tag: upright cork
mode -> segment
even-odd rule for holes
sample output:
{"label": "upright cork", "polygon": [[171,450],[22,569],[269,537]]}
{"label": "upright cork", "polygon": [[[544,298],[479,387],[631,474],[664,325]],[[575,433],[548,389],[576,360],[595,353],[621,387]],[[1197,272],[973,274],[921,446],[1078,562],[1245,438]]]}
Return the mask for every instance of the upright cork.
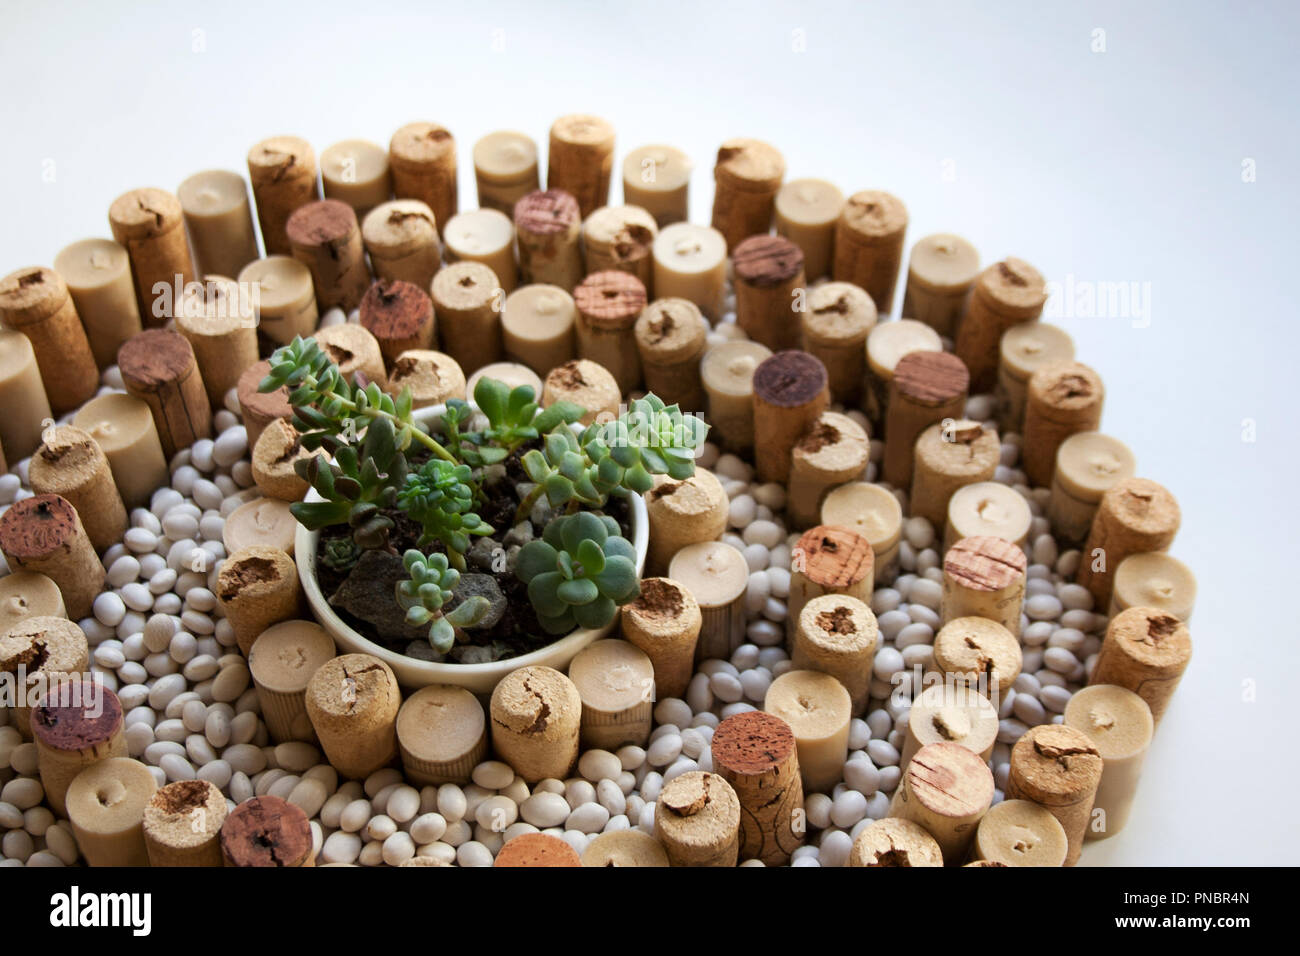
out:
{"label": "upright cork", "polygon": [[715,190],[712,211],[712,227],[723,234],[728,250],[734,250],[746,238],[752,235],[769,233],[772,223],[776,195],[785,176],[785,161],[780,152],[769,144],[755,139],[736,138],[725,141],[718,150],[714,171]]}
{"label": "upright cork", "polygon": [[947,550],[943,560],[943,588],[940,610],[941,621],[945,624],[959,618],[976,616],[995,621],[1019,639],[1021,613],[1026,585],[1027,559],[1024,550],[1005,539],[993,536],[978,535],[964,538]]}
{"label": "upright cork", "polygon": [[725,530],[729,512],[728,497],[713,472],[697,467],[693,475],[680,481],[664,476],[656,476],[654,487],[644,495],[650,524],[650,543],[647,558],[647,568],[651,574],[662,574],[678,551],[691,544],[719,539]]}
{"label": "upright cork", "polygon": [[634,327],[648,301],[645,283],[634,275],[620,271],[602,271],[589,274],[573,291],[573,299],[577,310],[576,333],[579,357],[599,363],[613,375],[622,394],[629,393],[641,385],[642,374]]}
{"label": "upright cork", "polygon": [[253,146],[246,158],[266,255],[290,255],[291,247],[285,228],[289,217],[298,207],[321,198],[317,183],[317,161],[312,147],[305,140],[290,136],[280,136],[267,139]]}
{"label": "upright cork", "polygon": [[459,213],[442,226],[446,257],[450,262],[475,261],[488,266],[496,277],[498,286],[507,294],[517,287],[518,271],[515,253],[515,229],[510,217],[494,209],[478,209]]}
{"label": "upright cork", "polygon": [[656,803],[655,818],[655,834],[663,845],[672,866],[733,867],[738,863],[740,843],[741,803],[733,787],[721,775],[698,771],[689,771],[674,778],[663,786]]}
{"label": "upright cork", "polygon": [[936,423],[922,432],[915,445],[914,471],[909,499],[911,515],[925,517],[936,530],[945,526],[952,495],[959,489],[973,483],[992,481],[999,461],[1000,445],[997,432],[974,421],[961,419],[950,423]]}
{"label": "upright cork", "polygon": [[1019,867],[1058,867],[1063,865],[1068,851],[1068,838],[1062,825],[1049,810],[1028,800],[1008,799],[989,809],[979,823],[972,848],[972,856],[988,865]]}
{"label": "upright cork", "polygon": [[353,208],[359,221],[370,211],[392,197],[392,178],[387,150],[369,140],[352,139],[335,143],[323,150],[320,159],[322,181],[325,197],[345,202]]}
{"label": "upright cork", "polygon": [[885,423],[885,446],[882,473],[884,480],[900,488],[910,487],[914,468],[916,439],[929,425],[962,417],[968,395],[969,375],[962,361],[951,353],[922,351],[907,354],[899,360],[891,383]]}
{"label": "upright cork", "polygon": [[767,347],[755,342],[738,340],[707,347],[700,364],[701,383],[707,398],[707,412],[714,440],[729,450],[742,452],[754,447],[754,413],[753,380],[757,367],[773,354]]}
{"label": "upright cork", "polygon": [[288,400],[288,386],[282,386],[270,392],[262,392],[259,385],[271,373],[269,360],[261,360],[248,367],[240,376],[236,385],[236,392],[250,448],[254,448],[266,428],[276,422],[292,423],[293,409]]}
{"label": "upright cork", "polygon": [[40,443],[41,434],[52,414],[31,340],[25,334],[0,327],[0,404],[7,412],[0,416],[0,450],[5,450],[14,463],[31,454]]}
{"label": "upright cork", "polygon": [[455,360],[463,370],[470,372],[501,360],[504,354],[502,316],[504,301],[501,297],[495,275],[488,267],[476,262],[460,262],[449,266],[434,277],[431,288],[440,348]]}
{"label": "upright cork", "polygon": [[954,684],[968,686],[987,696],[996,704],[1009,692],[1021,670],[1022,654],[1018,638],[996,621],[981,617],[970,616],[952,619],[942,626],[935,638],[933,648],[934,666]]}
{"label": "upright cork", "polygon": [[55,426],[46,432],[43,442],[31,459],[29,473],[32,490],[38,494],[60,495],[76,509],[95,549],[102,552],[121,539],[127,528],[127,513],[115,484],[108,460],[94,439],[81,429],[70,426]]}
{"label": "upright cork", "polygon": [[883,434],[887,416],[892,384],[897,366],[904,356],[916,352],[943,352],[941,338],[932,328],[911,318],[877,324],[870,329],[866,342],[866,355],[868,371],[864,409],[873,425]]}
{"label": "upright cork", "polygon": [[167,463],[151,410],[146,402],[131,395],[109,392],[90,400],[73,417],[74,426],[90,436],[106,456],[116,488],[127,510],[148,506],[155,490],[170,483]]}
{"label": "upright cork", "polygon": [[998,426],[1001,431],[1022,433],[1024,425],[1030,378],[1038,369],[1055,362],[1072,361],[1075,356],[1074,342],[1068,333],[1056,326],[1039,321],[1028,321],[1011,326],[1001,337],[996,389]]}
{"label": "upright cork", "polygon": [[1149,706],[1140,696],[1122,687],[1106,684],[1093,684],[1077,691],[1066,704],[1064,724],[1085,733],[1094,743],[1104,762],[1086,839],[1102,839],[1120,832],[1127,822],[1145,758],[1155,727]]}
{"label": "upright cork", "polygon": [[625,745],[647,746],[652,724],[652,710],[656,694],[653,665],[648,655],[628,641],[606,639],[593,642],[577,654],[569,665],[569,677],[578,691],[582,702],[580,739],[583,747],[602,749],[612,752]]}
{"label": "upright cork", "polygon": [[286,552],[291,558],[294,553],[294,543],[298,526],[288,503],[280,499],[251,496],[227,515],[222,534],[223,546],[228,554],[255,547],[264,547]]}
{"label": "upright cork", "polygon": [[273,741],[314,740],[315,734],[306,710],[306,692],[308,684],[315,671],[335,656],[335,645],[330,635],[315,622],[303,620],[290,620],[273,625],[262,632],[253,643],[248,654],[248,665],[259,702],[261,713]]}
{"label": "upright cork", "polygon": [[755,235],[742,240],[734,249],[732,255],[735,285],[736,307],[736,323],[753,340],[758,341],[775,351],[800,348],[801,332],[796,296],[800,295],[806,283],[803,252],[793,241],[779,236]]}
{"label": "upright cork", "polygon": [[366,214],[361,222],[362,240],[376,278],[407,281],[427,291],[441,264],[441,250],[436,219],[432,210],[422,201],[411,199],[399,199],[380,204]]}
{"label": "upright cork", "polygon": [[567,362],[552,369],[544,380],[540,404],[546,408],[558,401],[572,402],[587,410],[579,421],[583,425],[588,425],[598,420],[607,420],[616,416],[621,402],[621,392],[614,376],[600,364],[585,358]]}
{"label": "upright cork", "polygon": [[1027,262],[1016,258],[1007,258],[988,267],[980,275],[967,302],[966,310],[956,334],[954,350],[970,370],[972,392],[979,393],[990,391],[995,383],[999,359],[999,344],[1004,333],[1014,325],[1035,320],[1040,316],[1047,297],[1046,283],[1040,272]]}
{"label": "upright cork", "polygon": [[586,275],[607,271],[621,271],[636,277],[643,286],[650,289],[653,284],[653,245],[659,229],[653,216],[646,210],[634,205],[600,207],[586,218],[581,229]]}
{"label": "upright cork", "polygon": [[[30,344],[50,408],[56,413],[70,411],[95,394],[100,381],[94,355],[66,284],[56,271],[43,267],[29,267],[11,273],[0,281],[0,325],[23,334]],[[30,422],[32,416],[25,402],[14,410]],[[9,452],[17,460],[20,445]]]}
{"label": "upright cork", "polygon": [[898,499],[882,486],[863,482],[852,482],[833,489],[823,498],[820,516],[822,525],[848,529],[867,539],[873,552],[871,576],[874,582],[892,581],[898,571],[898,558],[902,536],[902,510]]}
{"label": "upright cork", "polygon": [[689,180],[694,165],[686,154],[672,146],[657,144],[637,148],[628,153],[623,162],[623,193],[625,202],[642,207],[653,216],[659,227],[688,220]]}
{"label": "upright cork", "polygon": [[1141,478],[1126,478],[1109,488],[1103,495],[1082,555],[1077,581],[1091,591],[1098,607],[1107,606],[1110,599],[1115,571],[1130,554],[1168,550],[1180,526],[1181,514],[1177,501],[1169,491],[1156,482]]}
{"label": "upright cork", "polygon": [[848,862],[849,867],[940,867],[944,865],[943,854],[938,842],[923,828],[910,820],[891,816],[875,821],[864,828],[852,844]]}
{"label": "upright cork", "polygon": [[802,841],[802,826],[795,825],[803,810],[803,794],[794,735],[789,725],[779,717],[758,710],[730,716],[717,726],[711,742],[714,769],[736,792],[741,809],[739,857],[744,860],[758,859],[767,865],[785,865]]}
{"label": "upright cork", "polygon": [[1192,650],[1190,633],[1186,624],[1170,614],[1154,608],[1138,606],[1125,610],[1111,620],[1089,680],[1090,685],[1113,684],[1131,691],[1143,699],[1149,707],[1154,723],[1158,725],[1190,661]]}
{"label": "upright cork", "polygon": [[790,670],[775,679],[765,695],[763,710],[782,719],[791,727],[796,740],[798,760],[804,792],[829,792],[841,780],[848,749],[848,737],[852,706],[848,690],[833,676],[818,671]]}
{"label": "upright cork", "polygon": [[389,393],[396,396],[407,390],[411,392],[413,408],[422,408],[445,403],[452,398],[467,399],[465,374],[459,363],[449,355],[433,350],[413,349],[400,353],[394,361],[386,388]]}
{"label": "upright cork", "polygon": [[295,337],[309,338],[317,328],[319,316],[311,271],[304,264],[289,256],[269,256],[249,263],[237,274],[237,282],[251,295],[255,289],[254,315],[259,335],[275,345],[290,344]]}
{"label": "upright cork", "polygon": [[510,840],[501,847],[494,859],[493,867],[581,867],[582,863],[576,850],[562,838],[546,833],[525,833]]}
{"label": "upright cork", "polygon": [[661,843],[648,833],[630,829],[618,831],[606,831],[594,837],[580,856],[583,867],[670,867],[668,857]]}
{"label": "upright cork", "polygon": [[827,181],[816,179],[800,179],[790,181],[781,186],[775,197],[775,225],[777,234],[794,242],[804,252],[806,277],[812,282],[830,274],[836,224],[843,210],[845,199],[840,189]]}
{"label": "upright cork", "polygon": [[901,200],[889,193],[875,190],[854,193],[846,202],[836,225],[832,274],[836,280],[851,282],[863,288],[871,297],[883,314],[889,315],[903,255],[904,236],[908,222],[908,212]]}
{"label": "upright cork", "polygon": [[177,192],[195,261],[196,273],[236,277],[245,266],[258,258],[258,248],[246,181],[238,173],[221,170],[206,170],[192,175],[181,183]]}
{"label": "upright cork", "polygon": [[359,384],[377,383],[382,387],[386,385],[387,375],[380,344],[371,333],[359,324],[346,323],[320,328],[313,336],[317,343],[338,366],[345,380],[357,381],[358,374],[365,380]]}
{"label": "upright cork", "polygon": [[904,771],[918,751],[924,746],[945,742],[961,745],[986,762],[990,757],[999,731],[998,711],[985,696],[967,686],[942,682],[930,685],[914,698],[907,719],[904,744],[898,766]]}
{"label": "upright cork", "polygon": [[1081,731],[1065,725],[1043,724],[1030,729],[1013,747],[1005,795],[1007,800],[1026,799],[1045,807],[1061,824],[1066,833],[1068,848],[1063,865],[1072,866],[1078,861],[1103,767],[1103,759],[1092,740]]}
{"label": "upright cork", "polygon": [[66,283],[83,326],[97,365],[102,369],[115,363],[118,350],[123,343],[142,329],[128,252],[124,247],[113,241],[105,239],[86,239],[65,247],[54,259],[54,269]]}
{"label": "upright cork", "polygon": [[306,265],[312,275],[318,311],[322,313],[333,307],[341,307],[346,313],[358,307],[371,282],[356,214],[352,207],[338,200],[326,199],[308,203],[294,210],[285,226],[293,258]]}
{"label": "upright cork", "polygon": [[127,747],[123,733],[123,710],[116,693],[86,676],[76,675],[68,679],[54,681],[29,714],[30,727],[36,750],[41,781],[50,808],[60,817],[67,817],[66,794],[71,783],[82,770],[104,759],[127,756]]}
{"label": "upright cork", "polygon": [[315,865],[312,831],[305,813],[299,808],[283,799],[267,794],[244,801],[232,810],[221,825],[219,839],[224,865],[228,867],[309,867]]}
{"label": "upright cork", "polygon": [[0,518],[0,549],[12,570],[43,573],[57,584],[69,615],[75,620],[90,616],[93,602],[102,589],[106,573],[75,507],[57,494],[40,494],[14,503]]}
{"label": "upright cork", "polygon": [[1067,438],[1077,433],[1096,431],[1100,425],[1105,388],[1095,370],[1077,362],[1060,362],[1047,365],[1034,372],[1029,381],[1022,454],[1024,470],[1031,483],[1039,487],[1051,487],[1058,448]]}
{"label": "upright cork", "polygon": [[801,314],[801,347],[821,360],[827,369],[829,386],[833,400],[854,407],[860,402],[866,377],[865,341],[879,318],[875,304],[861,288],[846,282],[827,282],[808,290],[806,308]]}
{"label": "upright cork", "polygon": [[404,772],[407,778],[422,785],[464,784],[469,782],[473,769],[488,757],[488,729],[483,706],[475,696],[466,689],[449,685],[428,685],[410,695],[402,705],[397,717],[396,734]]}
{"label": "upright cork", "polygon": [[1032,524],[1032,512],[1026,499],[1008,485],[995,481],[970,484],[957,489],[949,500],[948,518],[944,531],[944,551],[963,538],[975,536],[996,536],[1025,547]]}
{"label": "upright cork", "polygon": [[791,659],[794,669],[819,671],[833,675],[849,691],[853,715],[861,715],[867,706],[874,658],[879,639],[879,630],[876,617],[862,600],[845,594],[826,594],[810,599],[800,610],[794,635]]}
{"label": "upright cork", "polygon": [[787,499],[787,518],[793,528],[805,528],[817,523],[822,499],[829,489],[860,479],[865,472],[869,459],[869,443],[867,433],[852,418],[826,410],[796,443],[792,450]]}
{"label": "upright cork", "polygon": [[697,306],[683,298],[661,298],[650,304],[642,311],[634,326],[634,335],[646,390],[657,395],[669,404],[677,404],[685,411],[704,411],[706,399],[700,373],[700,362],[706,348],[708,327]]}
{"label": "upright cork", "polygon": [[306,690],[306,709],[328,761],[343,777],[362,780],[397,757],[396,723],[402,697],[392,668],[380,659],[368,654],[345,654],[327,661],[313,672]]}
{"label": "upright cork", "polygon": [[510,215],[519,199],[539,188],[538,155],[537,145],[530,136],[516,131],[497,131],[480,138],[473,146],[472,154],[479,206]]}
{"label": "upright cork", "polygon": [[651,661],[656,698],[682,698],[694,672],[695,651],[703,620],[700,607],[688,588],[676,581],[663,577],[651,577],[642,579],[639,596],[622,608],[620,618],[623,638],[644,652]]}
{"label": "upright cork", "polygon": [[492,693],[490,705],[492,747],[499,758],[509,764],[530,785],[547,778],[566,779],[578,757],[582,706],[581,696],[571,680],[555,669],[543,666],[528,666],[513,671],[500,681]]}
{"label": "upright cork", "polygon": [[377,340],[389,372],[401,353],[414,349],[427,350],[436,346],[433,303],[428,293],[413,284],[402,281],[378,280],[371,284],[360,302],[360,322]]}
{"label": "upright cork", "polygon": [[209,781],[194,779],[169,783],[154,793],[143,811],[143,830],[150,867],[222,867],[224,863],[219,835],[228,813],[226,800],[219,788]]}
{"label": "upright cork", "polygon": [[684,298],[694,303],[706,317],[714,321],[722,319],[727,268],[727,243],[721,232],[714,228],[681,222],[662,228],[654,244],[654,288],[656,296]]}
{"label": "upright cork", "polygon": [[582,216],[578,201],[572,194],[561,189],[552,189],[530,193],[518,201],[513,209],[520,269],[523,285],[546,284],[557,286],[568,292],[576,286],[584,275],[580,243]]}
{"label": "upright cork", "polygon": [[984,760],[964,746],[950,742],[937,742],[920,748],[903,774],[890,806],[890,815],[917,823],[933,836],[940,847],[943,858],[950,865],[957,865],[966,858],[978,824],[991,805],[995,787],[992,774]]}
{"label": "upright cork", "polygon": [[1047,514],[1053,533],[1059,538],[1073,544],[1081,544],[1088,535],[1103,495],[1118,482],[1136,475],[1136,457],[1122,441],[1099,432],[1079,432],[1064,439],[1057,450]]}
{"label": "upright cork", "polygon": [[614,128],[606,121],[595,116],[577,114],[559,117],[550,128],[549,140],[547,182],[548,191],[560,189],[570,193],[577,201],[583,219],[608,202],[615,138]]}
{"label": "upright cork", "polygon": [[729,659],[733,651],[743,642],[746,625],[744,602],[749,572],[744,556],[732,546],[718,541],[708,541],[687,545],[674,555],[668,567],[668,577],[682,584],[690,593],[699,607],[702,621],[695,652],[696,660]]}
{"label": "upright cork", "polygon": [[395,196],[399,199],[414,199],[423,202],[431,209],[440,228],[444,228],[458,210],[458,194],[456,145],[453,135],[439,124],[428,122],[413,122],[398,129],[392,136],[389,147],[389,160]]}
{"label": "upright cork", "polygon": [[753,380],[753,400],[755,431],[755,454],[759,481],[784,482],[789,480],[793,449],[799,440],[817,421],[830,402],[826,369],[818,359],[806,352],[791,350],[775,353],[756,368]]}
{"label": "upright cork", "polygon": [[145,330],[120,347],[117,360],[127,392],[149,406],[165,456],[169,459],[178,451],[212,435],[212,412],[193,348],[184,336],[174,330]]}
{"label": "upright cork", "polygon": [[910,255],[902,315],[926,323],[942,336],[952,338],[968,296],[979,274],[979,255],[973,244],[960,236],[945,233],[926,236],[913,245]]}
{"label": "upright cork", "polygon": [[251,299],[234,280],[210,275],[185,296],[176,316],[176,328],[188,341],[202,370],[202,381],[213,409],[222,409],[227,392],[235,387],[242,372],[258,360],[258,345]]}
{"label": "upright cork", "polygon": [[113,239],[127,249],[135,281],[138,312],[146,326],[155,327],[164,324],[171,317],[166,306],[180,296],[174,294],[197,277],[185,231],[183,209],[180,201],[172,194],[160,189],[144,188],[125,192],[111,204],[108,215]]}
{"label": "upright cork", "polygon": [[25,739],[31,737],[29,701],[39,701],[46,690],[57,685],[65,676],[86,673],[89,667],[89,651],[86,637],[78,625],[62,617],[31,616],[13,625],[0,635],[0,674],[14,694],[12,705],[13,723]]}
{"label": "upright cork", "polygon": [[577,315],[573,297],[557,285],[538,284],[519,288],[506,299],[501,319],[504,349],[507,357],[527,366],[540,376],[546,376],[553,369],[574,359],[576,353],[575,330]]}
{"label": "upright cork", "polygon": [[58,586],[45,575],[31,572],[15,571],[0,578],[0,635],[10,628],[31,617],[67,617],[66,611]]}
{"label": "upright cork", "polygon": [[1195,575],[1187,565],[1165,552],[1151,552],[1131,555],[1123,560],[1115,574],[1111,600],[1108,613],[1113,618],[1121,612],[1136,606],[1152,607],[1170,614],[1185,622],[1189,622],[1194,608],[1197,587]]}
{"label": "upright cork", "polygon": [[90,867],[141,867],[150,865],[143,830],[144,811],[157,788],[155,778],[146,765],[128,757],[110,757],[86,767],[69,785],[66,796],[66,809],[80,853]]}
{"label": "upright cork", "polygon": [[245,656],[249,654],[256,639],[273,624],[296,617],[300,607],[300,590],[296,566],[288,554],[279,549],[257,546],[239,550],[229,555],[218,576],[217,597],[234,630],[240,650]]}
{"label": "upright cork", "polygon": [[804,605],[814,598],[828,594],[844,594],[869,603],[874,588],[875,554],[871,541],[864,535],[848,527],[822,524],[808,530],[802,534],[792,552],[790,592],[788,598],[787,635],[792,647]]}

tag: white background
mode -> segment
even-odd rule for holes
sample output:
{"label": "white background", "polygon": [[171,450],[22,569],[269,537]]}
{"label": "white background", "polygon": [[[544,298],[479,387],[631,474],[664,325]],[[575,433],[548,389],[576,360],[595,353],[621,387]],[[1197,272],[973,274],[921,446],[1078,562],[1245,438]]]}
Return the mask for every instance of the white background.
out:
{"label": "white background", "polygon": [[[1168,485],[1183,505],[1183,528],[1173,549],[1200,577],[1192,665],[1152,747],[1137,806],[1124,834],[1086,849],[1085,864],[1192,864],[1295,863],[1297,768],[1295,576],[1296,368],[1297,154],[1297,13],[1285,4],[842,4],[570,3],[496,4],[272,3],[5,3],[0,14],[1,272],[50,261],[71,240],[107,234],[107,206],[126,189],[149,185],[173,190],[192,171],[214,167],[244,171],[247,148],[269,134],[300,134],[320,149],[343,138],[364,137],[385,145],[396,127],[416,119],[436,120],[454,131],[460,149],[462,209],[476,204],[469,146],[492,129],[520,128],[544,144],[551,120],[567,112],[595,112],[615,123],[621,155],[646,142],[674,143],[696,159],[691,219],[708,222],[713,152],[730,135],[761,137],[784,151],[790,177],[827,177],[846,191],[883,187],[906,200],[912,237],[955,230],[976,241],[985,261],[1018,254],[1058,281],[1150,283],[1150,323],[1121,316],[1059,319],[1107,384],[1105,428],[1136,449],[1140,473]],[[1253,161],[1257,181],[1242,182],[1245,161]]]}

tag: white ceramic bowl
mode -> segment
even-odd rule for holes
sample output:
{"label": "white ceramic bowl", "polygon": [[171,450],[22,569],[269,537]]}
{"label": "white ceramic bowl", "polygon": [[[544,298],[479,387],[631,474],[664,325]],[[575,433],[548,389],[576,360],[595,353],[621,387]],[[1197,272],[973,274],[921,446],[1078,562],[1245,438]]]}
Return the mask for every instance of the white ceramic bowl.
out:
{"label": "white ceramic bowl", "polygon": [[[439,663],[419,660],[393,651],[370,640],[343,621],[329,604],[319,585],[315,570],[315,556],[319,533],[298,525],[295,539],[295,556],[302,588],[315,618],[334,639],[341,653],[365,653],[380,658],[390,666],[401,684],[411,689],[434,684],[458,685],[482,695],[490,695],[497,683],[512,671],[525,666],[544,665],[563,671],[578,652],[613,629],[617,617],[603,628],[576,630],[533,652],[504,660],[478,664]],[[648,547],[649,527],[647,510],[642,495],[630,495],[630,527],[638,577],[643,573]],[[440,419],[444,405],[414,411],[413,417],[424,424]],[[313,489],[306,500],[321,500]]]}

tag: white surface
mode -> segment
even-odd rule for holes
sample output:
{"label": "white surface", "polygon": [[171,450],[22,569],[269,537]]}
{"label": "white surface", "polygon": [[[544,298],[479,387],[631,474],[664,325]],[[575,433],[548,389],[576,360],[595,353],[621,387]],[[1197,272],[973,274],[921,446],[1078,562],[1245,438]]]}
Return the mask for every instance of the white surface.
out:
{"label": "white surface", "polygon": [[[910,238],[943,229],[975,240],[985,261],[1020,254],[1056,280],[1151,283],[1150,326],[1121,317],[1060,320],[1108,384],[1105,428],[1136,449],[1140,473],[1167,484],[1183,503],[1184,525],[1174,549],[1200,576],[1193,665],[1157,735],[1133,817],[1123,835],[1087,849],[1084,862],[1122,864],[1292,863],[1298,843],[1290,802],[1298,787],[1294,721],[1287,719],[1299,636],[1287,601],[1293,594],[1296,315],[1292,295],[1297,242],[1296,9],[1283,4],[958,4],[762,5],[541,3],[435,11],[432,4],[224,4],[9,4],[0,13],[0,129],[5,228],[0,236],[0,272],[51,260],[71,240],[107,233],[108,203],[128,188],[152,184],[169,189],[202,167],[243,170],[247,148],[268,134],[299,133],[318,148],[351,136],[386,143],[394,128],[417,118],[442,121],[459,140],[462,208],[476,203],[468,148],[489,130],[517,127],[544,143],[553,117],[580,110],[607,116],[618,128],[618,156],[646,142],[669,141],[696,158],[691,218],[708,221],[713,152],[724,137],[749,134],[783,150],[791,177],[820,176],[851,190],[880,186],[902,196],[911,211]],[[1243,419],[1256,422],[1257,442],[1242,441]],[[1257,182],[1241,181],[1245,159],[1256,161]],[[1091,52],[1096,28],[1105,30],[1106,53]],[[1245,681],[1255,681],[1257,702],[1242,701]]]}

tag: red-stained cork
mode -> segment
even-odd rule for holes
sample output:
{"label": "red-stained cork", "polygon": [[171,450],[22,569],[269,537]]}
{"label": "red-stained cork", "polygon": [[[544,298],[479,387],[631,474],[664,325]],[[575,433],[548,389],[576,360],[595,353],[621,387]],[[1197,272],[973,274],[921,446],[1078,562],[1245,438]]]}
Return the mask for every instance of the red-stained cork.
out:
{"label": "red-stained cork", "polygon": [[937,405],[965,395],[969,387],[970,375],[963,361],[952,353],[923,351],[909,353],[900,359],[895,369],[894,384],[900,394],[916,403],[926,405]]}
{"label": "red-stained cork", "polygon": [[540,833],[528,833],[512,839],[502,846],[495,859],[494,867],[581,867],[580,858],[574,849],[562,838]]}
{"label": "red-stained cork", "polygon": [[735,774],[752,775],[767,773],[786,761],[795,747],[795,738],[789,725],[779,717],[760,711],[752,711],[731,716],[720,723],[713,737],[712,752],[715,765],[722,767]]}
{"label": "red-stained cork", "polygon": [[647,294],[644,284],[635,276],[625,272],[610,270],[590,274],[573,291],[574,301],[583,318],[595,327],[626,329],[633,325],[647,304]]}
{"label": "red-stained cork", "polygon": [[11,557],[23,560],[40,559],[51,555],[75,538],[78,523],[76,511],[70,503],[59,495],[46,494],[32,497],[16,503],[0,518],[0,551]]}
{"label": "red-stained cork", "polygon": [[736,277],[747,284],[762,287],[775,286],[792,279],[800,273],[804,265],[804,253],[798,245],[784,237],[771,235],[754,235],[743,240],[733,251],[733,264]]}
{"label": "red-stained cork", "polygon": [[338,242],[345,239],[358,228],[355,212],[351,206],[339,200],[327,199],[309,203],[298,208],[290,215],[286,225],[286,232],[292,244],[305,246],[320,246]]}
{"label": "red-stained cork", "polygon": [[39,705],[31,711],[30,719],[33,736],[51,750],[68,751],[80,751],[110,740],[122,726],[123,713],[120,701],[115,693],[90,680],[82,680],[79,687],[68,681],[58,682],[44,695]]}
{"label": "red-stained cork", "polygon": [[360,323],[380,341],[413,338],[433,322],[433,305],[430,296],[414,284],[406,281],[381,279],[371,284],[360,304]]}
{"label": "red-stained cork", "polygon": [[566,233],[581,221],[578,201],[572,194],[560,189],[549,189],[528,194],[517,202],[514,209],[514,221],[518,231],[538,235]]}
{"label": "red-stained cork", "polygon": [[280,798],[268,795],[251,799],[237,806],[222,825],[220,835],[222,853],[227,865],[237,867],[302,867],[311,855],[312,837],[308,819],[302,810]]}

